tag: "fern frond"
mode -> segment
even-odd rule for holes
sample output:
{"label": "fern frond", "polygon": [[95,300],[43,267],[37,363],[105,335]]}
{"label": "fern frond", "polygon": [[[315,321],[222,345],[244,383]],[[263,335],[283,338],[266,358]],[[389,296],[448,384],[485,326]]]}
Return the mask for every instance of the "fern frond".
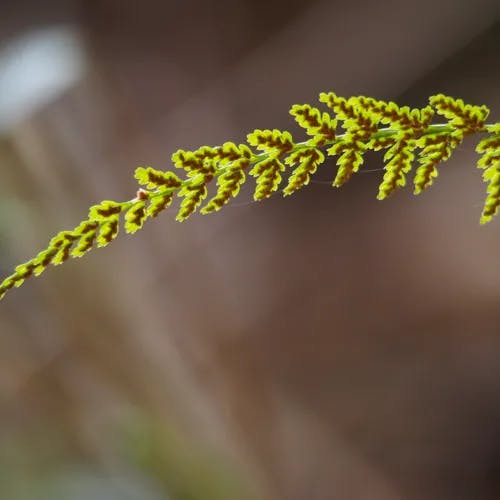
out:
{"label": "fern frond", "polygon": [[370,112],[366,107],[361,104],[359,98],[354,97],[347,99],[338,96],[333,92],[320,94],[320,101],[325,103],[329,107],[336,112],[337,118],[342,124],[342,128],[346,131],[341,141],[337,141],[334,145],[327,150],[328,156],[339,155],[337,162],[339,168],[333,183],[333,187],[339,187],[349,180],[353,173],[357,172],[364,161],[363,155],[369,148],[371,138],[377,132],[379,119],[375,114]]}
{"label": "fern frond", "polygon": [[279,160],[277,156],[272,156],[260,161],[250,170],[249,174],[256,178],[256,189],[254,193],[254,200],[257,201],[264,199],[272,195],[278,188],[282,179],[281,172],[285,171],[285,167],[281,161]]}
{"label": "fern frond", "polygon": [[460,141],[454,139],[449,135],[437,135],[433,136],[429,135],[423,137],[418,141],[418,145],[421,149],[418,161],[420,165],[417,169],[414,181],[414,194],[419,194],[425,189],[431,186],[434,179],[438,176],[437,165],[447,160],[451,155],[453,148],[457,146]]}
{"label": "fern frond", "polygon": [[482,155],[478,162],[478,167],[485,170],[483,174],[484,181],[488,183],[486,201],[481,216],[481,223],[489,222],[498,212],[500,205],[500,124],[497,124],[488,130],[493,133],[479,142],[476,148],[477,152]]}
{"label": "fern frond", "polygon": [[174,188],[180,187],[182,183],[181,179],[173,172],[168,171],[166,172],[157,170],[150,167],[145,168],[143,167],[138,167],[135,172],[135,177],[139,184],[143,186],[147,189]]}
{"label": "fern frond", "polygon": [[295,168],[289,179],[288,184],[284,189],[283,192],[285,196],[290,195],[302,187],[308,184],[312,175],[316,172],[318,166],[325,161],[325,155],[317,148],[309,148],[296,151],[286,158],[285,162],[292,167],[295,163],[299,163],[298,167]]}
{"label": "fern frond", "polygon": [[[365,152],[384,150],[384,173],[377,198],[384,199],[407,183],[407,177],[417,157],[418,164],[414,180],[414,191],[416,195],[431,186],[438,174],[437,166],[447,160],[466,136],[478,133],[487,133],[476,148],[481,157],[477,166],[484,170],[483,177],[488,184],[485,204],[481,217],[481,223],[489,222],[500,209],[500,124],[484,124],[490,110],[485,106],[475,106],[442,94],[431,96],[426,107],[414,109],[365,96],[341,97],[332,92],[320,94],[319,99],[330,111],[323,111],[308,104],[293,105],[289,112],[308,137],[304,142],[295,142],[289,131],[258,129],[247,135],[247,144],[225,143],[217,147],[205,146],[193,151],[179,150],[172,155],[173,165],[184,175],[141,166],[134,171],[139,188],[134,198],[124,202],[107,200],[90,208],[87,218],[71,231],[62,231],[50,240],[48,247],[26,263],[19,265],[0,285],[0,299],[12,288],[21,286],[27,278],[41,274],[50,265],[59,265],[71,258],[81,257],[93,248],[106,246],[116,238],[122,224],[126,233],[132,234],[141,229],[147,220],[156,217],[171,205],[175,197],[181,198],[175,219],[182,222],[199,209],[204,214],[218,211],[238,194],[248,175],[256,179],[254,200],[263,200],[279,190],[288,167],[292,170],[282,191],[286,197],[305,187],[327,156],[336,156],[338,169],[332,185],[340,187],[362,168]],[[208,195],[208,185],[214,178],[217,186],[215,194],[203,205]],[[444,118],[444,123],[431,123],[436,116]]]}
{"label": "fern frond", "polygon": [[484,123],[489,114],[489,109],[485,106],[475,106],[464,103],[462,99],[457,99],[441,94],[430,97],[429,102],[437,111],[437,113],[448,119],[450,125],[456,129],[460,130],[466,135],[483,130]]}
{"label": "fern frond", "polygon": [[313,137],[308,141],[308,145],[317,146],[321,146],[334,140],[336,136],[337,121],[331,117],[328,113],[322,112],[318,109],[307,104],[301,105],[293,105],[290,111],[290,113],[295,119],[299,126],[305,129],[307,134]]}
{"label": "fern frond", "polygon": [[241,186],[245,181],[246,177],[244,172],[250,164],[250,157],[240,156],[231,161],[226,171],[217,177],[217,193],[201,210],[201,214],[207,214],[219,210],[230,201],[230,199],[238,195]]}

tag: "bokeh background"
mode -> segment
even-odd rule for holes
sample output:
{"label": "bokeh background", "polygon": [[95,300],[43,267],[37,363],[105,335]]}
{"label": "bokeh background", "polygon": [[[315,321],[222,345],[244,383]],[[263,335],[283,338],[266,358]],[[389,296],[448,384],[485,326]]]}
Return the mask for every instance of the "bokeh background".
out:
{"label": "bokeh background", "polygon": [[[485,191],[472,142],[467,140],[441,170],[438,183],[418,199],[407,188],[382,204],[375,200],[382,158],[374,156],[351,182],[338,191],[330,187],[335,171],[334,161],[325,164],[311,185],[291,197],[252,204],[250,187],[220,213],[175,224],[173,212],[163,214],[134,237],[122,236],[109,247],[55,269],[9,294],[0,306],[0,499],[5,500],[224,500],[228,499],[298,500],[499,499],[500,487],[500,221],[481,228],[478,222]],[[105,199],[125,200],[135,196],[134,169],[140,165],[171,169],[170,156],[176,149],[241,140],[254,128],[295,128],[287,112],[292,103],[314,103],[320,91],[334,90],[341,95],[365,94],[423,107],[429,94],[441,92],[492,108],[492,121],[500,119],[500,6],[497,0],[342,1],[202,0],[1,0],[0,9],[0,269],[3,276],[41,249],[58,230],[75,227],[85,216],[89,206]]]}

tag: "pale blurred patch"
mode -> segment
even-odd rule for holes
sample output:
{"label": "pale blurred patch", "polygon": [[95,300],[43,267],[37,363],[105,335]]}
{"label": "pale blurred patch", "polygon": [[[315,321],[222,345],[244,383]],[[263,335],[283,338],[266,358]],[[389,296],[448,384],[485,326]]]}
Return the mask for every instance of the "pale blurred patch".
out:
{"label": "pale blurred patch", "polygon": [[0,134],[55,100],[61,94],[73,86],[82,76],[85,66],[85,58],[81,36],[76,26],[55,26],[26,32],[7,42],[0,50]]}

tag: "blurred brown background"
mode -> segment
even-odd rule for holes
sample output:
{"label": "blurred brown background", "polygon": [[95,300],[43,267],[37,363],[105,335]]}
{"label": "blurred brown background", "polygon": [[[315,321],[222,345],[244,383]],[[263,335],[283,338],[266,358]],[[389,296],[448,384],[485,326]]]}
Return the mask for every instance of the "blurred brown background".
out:
{"label": "blurred brown background", "polygon": [[[0,496],[2,500],[148,499],[425,500],[498,499],[500,490],[500,221],[480,228],[478,222],[485,189],[475,165],[474,141],[467,141],[441,170],[436,186],[417,199],[408,188],[382,204],[375,199],[381,171],[359,174],[340,191],[328,186],[335,173],[334,161],[322,166],[315,183],[290,198],[251,203],[250,186],[223,212],[178,224],[170,211],[131,238],[122,235],[111,247],[52,270],[9,295],[0,305]],[[295,102],[314,103],[320,91],[333,90],[342,95],[365,94],[422,107],[430,94],[442,92],[492,108],[492,122],[500,117],[500,29],[498,0],[336,1],[223,0],[218,2],[103,0],[1,0],[0,11],[0,270],[6,276],[14,265],[33,256],[59,230],[73,227],[86,216],[87,207],[104,199],[128,199],[136,192],[132,172],[139,164],[171,169],[170,156],[176,149],[243,139],[252,128],[295,128],[286,110]],[[374,156],[364,169],[380,169],[382,158]]]}

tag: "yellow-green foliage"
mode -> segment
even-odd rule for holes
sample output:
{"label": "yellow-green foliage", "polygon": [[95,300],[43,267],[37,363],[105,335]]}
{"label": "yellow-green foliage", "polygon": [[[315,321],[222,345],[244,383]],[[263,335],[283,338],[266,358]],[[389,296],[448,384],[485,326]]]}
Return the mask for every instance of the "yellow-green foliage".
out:
{"label": "yellow-green foliage", "polygon": [[[344,98],[330,92],[320,94],[319,100],[326,105],[330,112],[305,104],[291,106],[290,113],[309,138],[296,143],[288,131],[258,129],[247,135],[247,144],[226,143],[215,147],[204,146],[194,151],[178,150],[172,157],[173,164],[183,173],[180,177],[174,171],[162,171],[149,167],[139,167],[134,174],[140,186],[135,198],[126,202],[104,201],[90,208],[88,218],[71,231],[64,231],[53,237],[47,248],[29,261],[15,268],[15,272],[0,284],[0,299],[12,288],[20,286],[27,277],[41,274],[50,264],[59,265],[71,257],[81,257],[93,248],[106,246],[117,236],[121,223],[128,234],[140,230],[147,219],[155,217],[172,204],[175,196],[181,198],[175,219],[182,222],[200,208],[200,213],[207,214],[219,210],[238,194],[248,174],[256,179],[255,201],[267,198],[280,189],[286,176],[287,180],[282,190],[284,195],[290,195],[309,183],[317,168],[330,156],[336,156],[337,172],[332,185],[339,188],[360,170],[367,150],[386,150],[383,158],[385,171],[379,188],[378,199],[382,200],[407,183],[407,176],[416,162],[414,193],[419,194],[433,183],[438,174],[437,166],[449,158],[454,150],[466,136],[477,133],[486,134],[475,149],[481,156],[477,166],[484,170],[483,179],[488,183],[486,200],[481,217],[481,224],[490,221],[500,208],[500,124],[485,124],[489,111],[486,106],[474,106],[441,94],[430,97],[428,105],[418,110],[363,96]],[[215,194],[207,201],[208,184],[216,178]],[[441,122],[431,123],[437,117]]]}

